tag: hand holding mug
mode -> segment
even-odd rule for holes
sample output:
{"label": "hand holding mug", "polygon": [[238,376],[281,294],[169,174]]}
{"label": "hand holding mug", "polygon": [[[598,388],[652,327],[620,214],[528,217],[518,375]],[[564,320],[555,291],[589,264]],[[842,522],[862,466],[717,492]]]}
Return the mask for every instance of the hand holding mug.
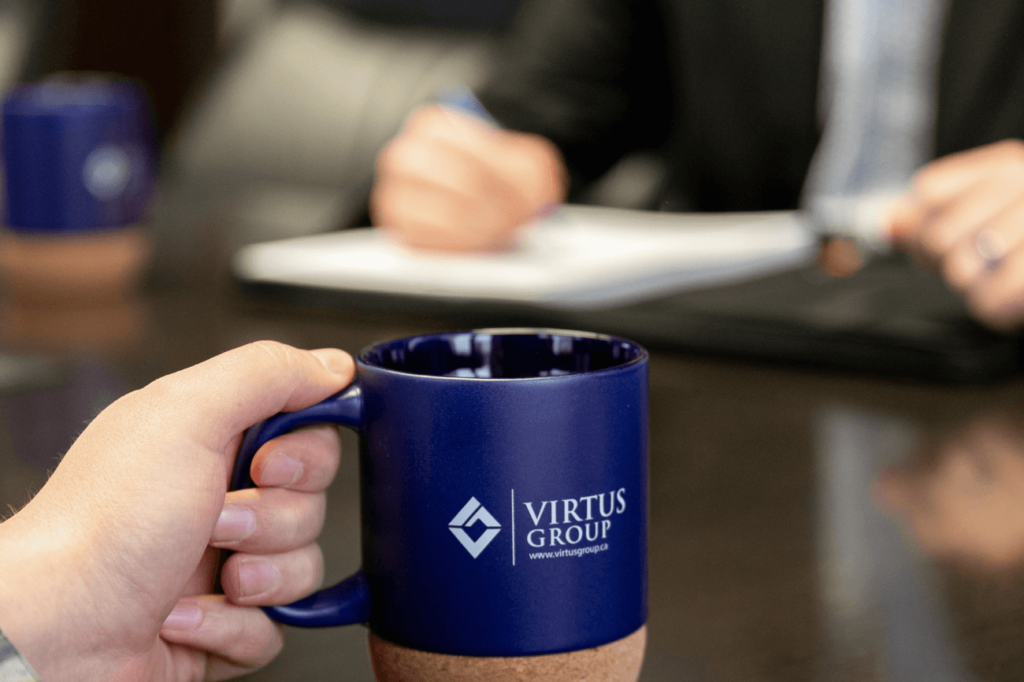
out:
{"label": "hand holding mug", "polygon": [[[282,647],[281,630],[256,606],[288,602],[309,593],[320,583],[321,561],[315,539],[322,521],[324,491],[338,464],[338,438],[331,428],[285,435],[259,450],[253,470],[261,489],[227,493],[231,467],[245,428],[262,418],[312,405],[347,386],[353,374],[352,358],[337,350],[304,351],[265,341],[240,348],[161,379],[114,402],[85,429],[36,498],[0,527],[0,627],[46,682],[103,680],[219,680],[249,672],[268,663]],[[220,572],[224,594],[214,594],[221,553],[217,546],[236,550]]]}

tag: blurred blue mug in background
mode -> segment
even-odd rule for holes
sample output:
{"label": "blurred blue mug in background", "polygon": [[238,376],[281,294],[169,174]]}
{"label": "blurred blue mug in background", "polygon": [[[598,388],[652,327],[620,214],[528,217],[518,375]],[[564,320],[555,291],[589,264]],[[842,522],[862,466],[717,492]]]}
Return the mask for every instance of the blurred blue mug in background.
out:
{"label": "blurred blue mug in background", "polygon": [[0,333],[7,344],[67,348],[121,346],[140,339],[144,318],[133,296],[152,253],[150,233],[145,224],[156,188],[156,142],[148,101],[142,87],[130,81],[96,74],[60,74],[42,81],[17,86],[3,99],[3,159],[4,191],[3,224],[0,234],[0,280],[4,303],[0,311]]}
{"label": "blurred blue mug in background", "polygon": [[138,224],[143,220],[155,185],[155,139],[147,100],[142,88],[133,82],[90,76],[76,78],[66,75],[16,87],[3,100],[3,139],[5,186],[4,221],[8,229],[16,233],[37,235],[76,232],[94,232]]}

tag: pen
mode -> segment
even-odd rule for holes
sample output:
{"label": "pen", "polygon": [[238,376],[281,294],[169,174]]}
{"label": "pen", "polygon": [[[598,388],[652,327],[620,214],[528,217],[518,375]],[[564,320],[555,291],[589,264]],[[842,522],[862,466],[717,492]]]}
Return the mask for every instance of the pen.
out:
{"label": "pen", "polygon": [[437,103],[446,109],[470,116],[494,128],[501,128],[500,124],[494,119],[475,95],[470,88],[464,85],[460,85],[444,91],[437,99]]}

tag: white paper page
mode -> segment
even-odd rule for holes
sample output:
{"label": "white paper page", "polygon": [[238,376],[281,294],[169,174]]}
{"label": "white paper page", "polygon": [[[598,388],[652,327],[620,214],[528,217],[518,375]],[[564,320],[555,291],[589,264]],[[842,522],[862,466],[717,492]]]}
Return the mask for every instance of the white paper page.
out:
{"label": "white paper page", "polygon": [[817,237],[793,212],[729,214],[673,214],[574,206],[561,208],[554,216],[525,228],[519,247],[510,252],[462,255],[415,251],[393,242],[384,231],[360,229],[246,246],[236,256],[232,267],[242,280],[337,289],[461,299],[524,302],[563,308],[589,308],[623,304],[678,290],[723,284],[786,269],[812,261],[816,253]]}

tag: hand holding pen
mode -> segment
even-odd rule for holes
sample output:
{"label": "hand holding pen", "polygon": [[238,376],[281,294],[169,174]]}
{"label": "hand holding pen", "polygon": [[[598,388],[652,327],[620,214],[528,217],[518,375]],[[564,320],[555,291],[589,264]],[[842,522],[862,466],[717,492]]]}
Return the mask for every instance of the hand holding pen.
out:
{"label": "hand holding pen", "polygon": [[440,103],[422,106],[411,114],[401,131],[377,157],[377,174],[369,206],[373,223],[392,232],[402,243],[419,248],[450,251],[483,251],[507,248],[515,243],[517,228],[565,199],[566,185],[564,164],[556,147],[543,137],[504,130],[493,122],[468,90],[460,90]]}

